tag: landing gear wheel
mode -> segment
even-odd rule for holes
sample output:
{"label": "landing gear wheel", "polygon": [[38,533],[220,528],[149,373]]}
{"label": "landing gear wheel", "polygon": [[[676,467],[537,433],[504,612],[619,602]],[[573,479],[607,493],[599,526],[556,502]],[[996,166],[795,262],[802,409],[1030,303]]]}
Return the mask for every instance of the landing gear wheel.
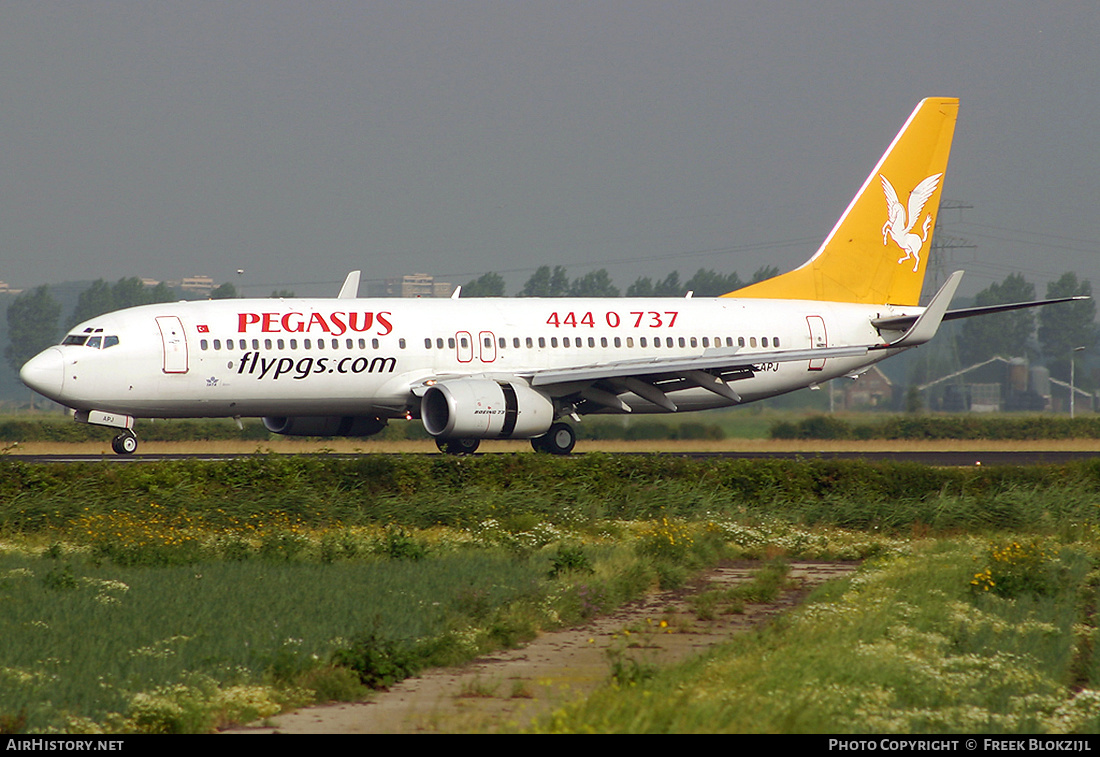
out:
{"label": "landing gear wheel", "polygon": [[437,447],[441,452],[458,455],[466,455],[473,454],[478,448],[480,443],[480,439],[464,438],[456,438],[448,439],[436,438]]}
{"label": "landing gear wheel", "polygon": [[128,455],[132,454],[136,451],[138,444],[136,437],[131,433],[123,433],[116,436],[112,441],[112,448],[115,453],[121,455]]}
{"label": "landing gear wheel", "polygon": [[536,452],[544,452],[559,455],[569,455],[574,448],[576,441],[575,432],[569,424],[562,422],[558,422],[553,424],[545,435],[531,439],[531,443]]}

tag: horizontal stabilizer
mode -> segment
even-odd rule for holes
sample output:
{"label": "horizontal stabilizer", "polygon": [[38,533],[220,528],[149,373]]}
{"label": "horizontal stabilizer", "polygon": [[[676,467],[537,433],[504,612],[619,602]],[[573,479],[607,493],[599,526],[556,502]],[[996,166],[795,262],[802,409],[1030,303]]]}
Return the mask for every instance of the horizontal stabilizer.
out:
{"label": "horizontal stabilizer", "polygon": [[[946,311],[942,321],[950,321],[984,315],[994,314],[1016,310],[1066,302],[1087,300],[1091,297],[1083,295],[1036,301],[965,308]],[[902,331],[908,329],[917,319],[918,315],[904,315],[899,316],[874,319],[871,324],[879,329],[885,330]]]}

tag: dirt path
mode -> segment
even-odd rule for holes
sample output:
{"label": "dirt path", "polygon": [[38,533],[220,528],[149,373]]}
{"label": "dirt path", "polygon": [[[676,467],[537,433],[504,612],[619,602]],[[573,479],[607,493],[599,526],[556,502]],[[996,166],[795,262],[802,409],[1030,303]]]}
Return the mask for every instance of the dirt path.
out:
{"label": "dirt path", "polygon": [[800,562],[791,564],[790,587],[776,603],[746,606],[744,614],[719,615],[712,620],[701,620],[688,610],[688,598],[698,590],[747,581],[752,575],[747,566],[717,569],[688,590],[655,594],[582,627],[545,634],[524,647],[487,656],[459,668],[437,669],[404,681],[368,701],[311,708],[275,717],[265,724],[236,729],[232,733],[460,733],[519,729],[564,703],[584,696],[608,682],[612,658],[622,659],[624,653],[643,664],[666,665],[693,655],[739,632],[756,626],[800,602],[812,587],[854,570],[853,564]]}

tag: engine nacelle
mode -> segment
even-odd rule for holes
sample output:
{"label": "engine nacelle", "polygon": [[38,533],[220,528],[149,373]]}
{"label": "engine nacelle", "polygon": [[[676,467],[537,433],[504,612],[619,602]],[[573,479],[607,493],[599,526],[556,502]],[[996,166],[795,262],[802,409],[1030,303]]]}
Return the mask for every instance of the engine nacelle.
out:
{"label": "engine nacelle", "polygon": [[421,401],[421,417],[426,430],[433,436],[443,438],[530,438],[543,435],[548,431],[554,419],[554,408],[552,399],[521,382],[489,379],[458,379],[438,383],[428,389]]}
{"label": "engine nacelle", "polygon": [[276,434],[296,436],[318,436],[322,437],[337,436],[359,437],[372,435],[380,432],[387,424],[386,419],[375,416],[297,416],[295,417],[263,417],[262,421],[267,430]]}

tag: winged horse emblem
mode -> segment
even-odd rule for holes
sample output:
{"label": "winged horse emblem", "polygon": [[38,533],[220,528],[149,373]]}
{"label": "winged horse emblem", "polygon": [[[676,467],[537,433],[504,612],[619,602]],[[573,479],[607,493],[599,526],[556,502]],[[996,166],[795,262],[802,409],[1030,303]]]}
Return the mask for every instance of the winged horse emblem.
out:
{"label": "winged horse emblem", "polygon": [[929,227],[932,222],[932,214],[927,215],[922,227],[923,236],[912,231],[923,208],[936,189],[943,173],[939,173],[928,177],[919,183],[910,194],[907,207],[901,203],[896,192],[887,178],[880,174],[880,178],[887,202],[889,220],[882,226],[883,244],[887,244],[888,236],[906,253],[896,262],[900,264],[911,258],[914,260],[913,272],[917,272],[920,261],[919,253],[923,245],[927,240]]}

